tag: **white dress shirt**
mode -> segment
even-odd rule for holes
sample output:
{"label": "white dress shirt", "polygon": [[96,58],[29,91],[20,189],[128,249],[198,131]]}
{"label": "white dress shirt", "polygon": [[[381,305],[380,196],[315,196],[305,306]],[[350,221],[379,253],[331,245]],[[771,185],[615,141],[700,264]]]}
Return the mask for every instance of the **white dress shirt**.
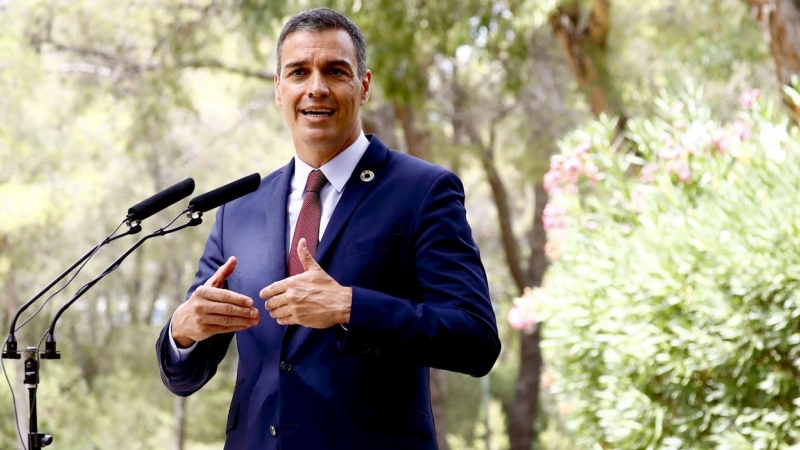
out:
{"label": "white dress shirt", "polygon": [[[323,173],[328,181],[321,189],[320,194],[322,206],[322,215],[320,221],[320,231],[319,240],[322,241],[325,230],[335,208],[341,198],[346,183],[369,146],[369,142],[362,131],[356,141],[343,151],[319,168]],[[290,250],[293,235],[302,205],[306,182],[309,174],[314,168],[302,161],[295,152],[294,161],[295,170],[290,185],[290,190],[287,202],[287,222],[289,232],[286,237],[287,257]],[[178,348],[172,336],[171,324],[169,334],[169,347],[168,356],[171,363],[175,364],[184,361],[192,350],[196,347],[197,343],[185,349]]]}
{"label": "white dress shirt", "polygon": [[[354,143],[338,155],[320,167],[328,182],[321,188],[320,195],[322,207],[319,240],[321,241],[328,223],[336,206],[341,198],[344,187],[367,148],[369,143],[362,131],[360,135]],[[314,168],[305,163],[295,154],[294,160],[295,164],[295,169],[290,188],[290,192],[287,204],[288,231],[286,244],[287,254],[290,250],[292,239],[303,201],[304,190],[308,176]]]}

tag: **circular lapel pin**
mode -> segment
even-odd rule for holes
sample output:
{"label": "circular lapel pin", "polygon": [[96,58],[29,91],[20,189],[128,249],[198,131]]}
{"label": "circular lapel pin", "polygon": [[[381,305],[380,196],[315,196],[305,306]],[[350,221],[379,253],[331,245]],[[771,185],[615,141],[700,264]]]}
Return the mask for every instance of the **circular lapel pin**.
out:
{"label": "circular lapel pin", "polygon": [[373,180],[375,176],[374,172],[370,170],[364,170],[360,175],[360,177],[361,181],[365,182],[369,182]]}

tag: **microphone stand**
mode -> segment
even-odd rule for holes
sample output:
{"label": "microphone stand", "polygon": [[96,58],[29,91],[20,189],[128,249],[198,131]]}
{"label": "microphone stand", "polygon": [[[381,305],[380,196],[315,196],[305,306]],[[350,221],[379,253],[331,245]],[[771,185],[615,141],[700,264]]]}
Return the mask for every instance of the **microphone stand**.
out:
{"label": "microphone stand", "polygon": [[29,347],[25,350],[24,373],[24,382],[28,390],[29,396],[30,417],[29,421],[28,450],[40,450],[44,447],[50,445],[53,440],[53,436],[38,432],[37,415],[37,402],[36,397],[39,380],[39,363],[37,357],[37,347]]}
{"label": "microphone stand", "polygon": [[[38,421],[37,394],[39,380],[39,359],[60,359],[60,354],[56,349],[56,342],[54,338],[55,325],[60,316],[76,301],[101,279],[118,268],[124,259],[147,240],[153,237],[166,235],[185,228],[202,224],[202,213],[187,209],[178,215],[164,227],[140,239],[100,274],[90,282],[81,287],[73,297],[64,305],[60,308],[50,324],[45,351],[39,353],[38,347],[27,347],[24,353],[24,382],[28,390],[30,411],[28,441],[28,450],[40,450],[53,442],[53,436],[38,431]],[[7,341],[7,350],[3,352],[2,359],[20,359],[16,341],[13,336],[17,319],[21,313],[25,309],[82,262],[93,255],[98,248],[113,240],[123,236],[141,231],[138,221],[128,224],[132,228],[122,235],[111,238],[107,238],[86,254],[18,311],[12,322],[10,335]],[[180,217],[188,212],[189,221],[172,229],[167,228]]]}
{"label": "microphone stand", "polygon": [[[24,383],[28,389],[30,414],[28,440],[28,450],[40,450],[53,442],[53,436],[38,432],[37,394],[39,379],[39,370],[38,349],[34,347],[28,347],[24,352]],[[110,235],[80,258],[36,295],[18,309],[10,325],[10,331],[6,343],[6,347],[2,354],[2,359],[21,359],[22,355],[19,353],[15,336],[16,324],[21,314],[37,300],[82,263],[93,256],[99,248],[121,237],[138,233],[142,229],[139,221],[124,221],[130,227],[126,232],[116,236]]]}

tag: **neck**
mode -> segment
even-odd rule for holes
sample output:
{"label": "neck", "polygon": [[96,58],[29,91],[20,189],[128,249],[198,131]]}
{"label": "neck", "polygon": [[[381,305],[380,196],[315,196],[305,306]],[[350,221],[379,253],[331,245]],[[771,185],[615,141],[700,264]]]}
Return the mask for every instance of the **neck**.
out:
{"label": "neck", "polygon": [[317,169],[337,156],[350,146],[357,140],[361,133],[361,128],[357,126],[353,133],[339,146],[332,148],[318,147],[311,145],[299,145],[295,139],[295,147],[298,157],[304,162],[313,168]]}

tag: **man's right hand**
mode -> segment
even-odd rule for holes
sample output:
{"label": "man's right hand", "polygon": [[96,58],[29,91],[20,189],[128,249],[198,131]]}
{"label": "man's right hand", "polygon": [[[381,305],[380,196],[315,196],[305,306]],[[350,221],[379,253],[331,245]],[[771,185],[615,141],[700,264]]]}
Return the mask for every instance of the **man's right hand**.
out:
{"label": "man's right hand", "polygon": [[235,257],[230,257],[203,286],[198,287],[187,301],[180,305],[173,314],[171,323],[172,331],[172,336],[178,346],[185,349],[196,343],[217,334],[239,331],[249,328],[258,324],[260,320],[258,310],[253,307],[254,303],[252,299],[244,295],[220,288],[234,270],[237,262]]}

